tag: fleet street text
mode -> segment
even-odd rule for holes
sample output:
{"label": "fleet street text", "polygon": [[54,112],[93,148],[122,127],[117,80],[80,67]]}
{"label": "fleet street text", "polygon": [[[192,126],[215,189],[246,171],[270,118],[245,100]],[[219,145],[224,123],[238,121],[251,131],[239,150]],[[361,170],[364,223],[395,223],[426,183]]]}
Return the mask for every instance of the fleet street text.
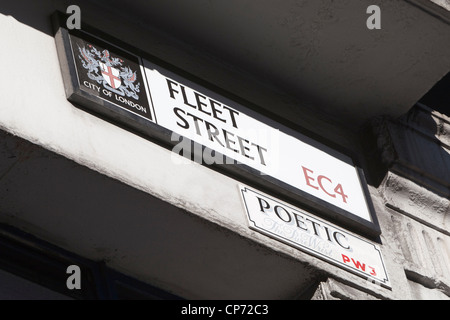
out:
{"label": "fleet street text", "polygon": [[[266,166],[266,159],[265,155],[268,150],[264,147],[257,143],[253,142],[246,138],[237,134],[239,127],[239,112],[229,107],[203,95],[196,91],[171,80],[166,79],[170,96],[171,98],[181,103],[173,107],[173,111],[177,118],[176,124],[181,128],[188,130],[195,130],[195,134],[209,141],[212,141],[219,149],[225,149]],[[221,122],[228,125],[227,129],[220,127]],[[183,107],[188,105],[188,109]],[[194,113],[193,109],[197,110]]]}

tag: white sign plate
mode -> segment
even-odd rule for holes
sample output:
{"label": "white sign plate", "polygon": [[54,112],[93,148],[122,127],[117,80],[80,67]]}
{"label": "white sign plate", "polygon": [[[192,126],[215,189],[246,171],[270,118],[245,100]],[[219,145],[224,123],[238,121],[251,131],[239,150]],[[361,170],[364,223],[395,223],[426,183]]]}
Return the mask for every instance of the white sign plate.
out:
{"label": "white sign plate", "polygon": [[300,209],[296,208],[262,193],[244,186],[240,186],[241,195],[244,203],[250,228],[327,261],[387,288],[391,287],[380,250],[378,246],[366,240],[353,235],[346,231],[311,215]]}
{"label": "white sign plate", "polygon": [[148,84],[148,88],[157,124],[176,133],[259,171],[263,175],[271,176],[295,188],[333,205],[369,222],[373,222],[357,171],[351,159],[285,127],[268,118],[262,116],[241,105],[143,59],[144,68]]}
{"label": "white sign plate", "polygon": [[[158,140],[171,147],[174,154],[179,153],[198,160],[196,152],[200,149],[200,157],[204,164],[221,164],[217,168],[267,186],[279,192],[285,192],[286,198],[294,199],[322,215],[338,220],[347,226],[373,236],[380,235],[380,229],[374,216],[364,177],[351,158],[328,147],[245,106],[246,102],[239,103],[239,98],[232,100],[204,86],[198,84],[202,82],[188,80],[191,76],[181,77],[182,72],[173,72],[133,53],[133,48],[122,49],[85,31],[67,31],[61,27],[55,37],[64,77],[68,99],[77,105],[131,129],[135,132]],[[197,143],[191,151],[191,141]],[[278,106],[274,105],[274,114]]]}

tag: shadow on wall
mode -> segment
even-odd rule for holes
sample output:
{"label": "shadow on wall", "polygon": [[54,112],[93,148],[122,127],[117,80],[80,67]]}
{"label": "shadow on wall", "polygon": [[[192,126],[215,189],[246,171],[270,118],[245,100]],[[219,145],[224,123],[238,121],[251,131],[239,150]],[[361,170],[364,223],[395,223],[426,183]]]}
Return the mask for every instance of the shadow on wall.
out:
{"label": "shadow on wall", "polygon": [[58,10],[62,10],[63,1],[32,1],[21,0],[17,1],[2,1],[0,4],[0,14],[11,17],[19,22],[51,36],[53,36],[50,14],[58,9]]}
{"label": "shadow on wall", "polygon": [[385,117],[378,117],[374,119],[366,126],[364,135],[365,141],[364,145],[369,169],[369,183],[377,187],[381,184],[386,175],[387,171],[395,172],[417,183],[441,196],[450,197],[450,72],[440,81],[407,113],[401,117],[396,119]]}
{"label": "shadow on wall", "polygon": [[419,102],[449,117],[450,117],[450,72],[438,82]]}

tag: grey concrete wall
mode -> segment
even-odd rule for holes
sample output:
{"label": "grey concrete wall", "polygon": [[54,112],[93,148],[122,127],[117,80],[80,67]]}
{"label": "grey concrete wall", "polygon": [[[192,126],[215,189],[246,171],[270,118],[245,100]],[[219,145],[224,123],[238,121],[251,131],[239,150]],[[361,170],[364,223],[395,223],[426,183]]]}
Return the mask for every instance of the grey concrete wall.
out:
{"label": "grey concrete wall", "polygon": [[449,128],[449,117],[432,110],[422,105],[417,105],[405,116],[396,120],[381,119],[374,126],[380,154],[380,161],[384,163],[388,171],[378,188],[379,193],[385,207],[379,213],[386,216],[386,225],[385,234],[390,234],[389,241],[395,243],[399,252],[394,261],[402,265],[410,286],[413,298],[418,299],[450,298],[450,234],[449,230],[450,196],[450,152],[448,136]]}

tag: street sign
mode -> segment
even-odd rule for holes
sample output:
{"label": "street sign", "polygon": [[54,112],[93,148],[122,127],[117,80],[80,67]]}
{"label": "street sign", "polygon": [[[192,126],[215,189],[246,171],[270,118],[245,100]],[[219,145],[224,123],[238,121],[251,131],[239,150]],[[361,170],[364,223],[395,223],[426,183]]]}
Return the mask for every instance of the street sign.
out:
{"label": "street sign", "polygon": [[348,212],[368,222],[373,222],[358,173],[351,159],[279,124],[250,110],[246,107],[144,59],[144,67],[153,108],[155,112],[156,123],[176,133],[211,149],[253,169],[263,176],[269,176],[317,199]]}
{"label": "street sign", "polygon": [[245,186],[240,185],[240,190],[250,228],[277,240],[299,249],[340,267],[387,288],[391,287],[380,248],[375,244],[352,234],[332,224],[314,216],[299,208],[294,207],[277,199]]}
{"label": "street sign", "polygon": [[[350,157],[326,146],[256,111],[254,106],[250,109],[246,102],[214,89],[204,82],[179,70],[144,53],[104,34],[99,38],[95,29],[68,30],[60,26],[55,36],[68,100],[80,107],[120,126],[162,143],[174,152],[190,157],[194,155],[195,160],[214,169],[232,174],[245,182],[250,181],[281,194],[322,216],[338,221],[348,227],[371,236],[379,236],[380,230],[372,206],[363,174]],[[200,149],[200,156],[194,153]]]}

